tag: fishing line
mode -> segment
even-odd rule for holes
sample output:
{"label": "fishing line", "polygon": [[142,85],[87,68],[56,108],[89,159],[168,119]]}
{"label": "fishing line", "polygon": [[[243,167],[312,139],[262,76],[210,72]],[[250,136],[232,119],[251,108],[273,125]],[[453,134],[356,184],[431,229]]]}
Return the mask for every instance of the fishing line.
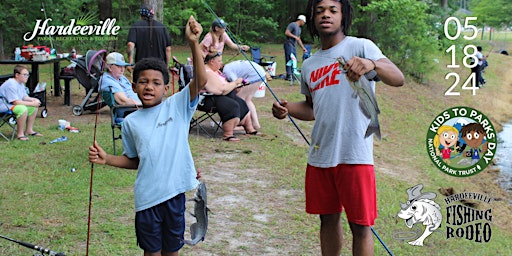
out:
{"label": "fishing line", "polygon": [[[253,64],[253,62],[249,59],[247,55],[241,48],[238,42],[234,36],[228,28],[226,26],[225,30],[228,35],[237,46],[239,51],[250,64],[253,69],[258,75],[260,79],[265,85],[275,100],[281,105],[281,102],[274,92],[262,76],[258,73],[256,68]],[[296,123],[290,114],[288,113],[287,115],[289,119],[298,131],[303,138],[307,143],[309,145],[311,144],[302,131]],[[216,20],[220,20],[220,19],[216,14],[212,8],[207,4],[205,0],[202,1],[210,13],[214,16]]]}
{"label": "fishing line", "polygon": [[[44,5],[44,1],[42,0],[41,3],[43,14],[44,12],[45,20],[49,19],[47,17],[46,10]],[[48,33],[48,36],[50,40],[51,49],[54,49],[52,38],[51,32],[49,35]]]}
{"label": "fishing line", "polygon": [[[91,162],[91,167],[89,187],[89,199],[88,210],[87,231],[86,252],[86,256],[88,256],[89,251],[90,239],[91,219],[92,207],[93,185],[94,168],[94,164],[95,163]],[[93,131],[93,144],[91,145],[95,145],[97,134],[97,130],[99,111],[101,107],[102,104],[98,101],[95,115],[95,119]],[[102,91],[101,90],[102,79],[99,79],[98,84],[98,93]],[[103,57],[101,67],[101,69],[100,73],[103,74],[103,65],[105,62],[105,57]],[[101,100],[100,95],[98,95],[98,100]],[[87,60],[87,53],[85,57]],[[92,91],[95,88],[91,88]]]}
{"label": "fishing line", "polygon": [[[229,29],[226,27],[225,29],[227,34],[238,47],[240,52],[244,57],[247,61],[248,60],[251,66],[256,72],[265,85],[268,89],[271,94],[278,103],[281,104],[281,102],[273,91],[265,80],[259,74],[253,64],[245,53],[241,48],[238,42]],[[311,146],[311,144],[302,131],[298,126],[290,114],[288,112],[287,116],[309,146]],[[394,255],[387,246],[372,226],[370,226],[370,228],[372,232],[377,238],[382,245],[389,254],[389,255],[394,256]],[[212,8],[207,4],[205,0],[202,1],[208,10],[215,18],[215,19],[220,20],[220,19],[216,14]]]}

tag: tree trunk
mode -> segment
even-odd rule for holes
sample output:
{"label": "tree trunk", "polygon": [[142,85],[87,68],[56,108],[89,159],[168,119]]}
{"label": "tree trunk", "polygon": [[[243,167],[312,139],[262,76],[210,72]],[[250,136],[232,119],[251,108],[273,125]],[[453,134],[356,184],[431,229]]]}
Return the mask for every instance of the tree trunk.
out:
{"label": "tree trunk", "polygon": [[[358,26],[355,27],[356,32],[355,36],[362,37],[368,37],[369,35],[368,29],[371,25],[371,16],[370,14],[366,14],[366,16],[365,22],[360,22]],[[366,6],[371,3],[371,0],[360,0],[360,6]],[[362,17],[365,16],[365,14],[360,8],[356,8],[359,9],[359,13],[357,15],[358,17]],[[356,9],[355,6],[354,9]]]}
{"label": "tree trunk", "polygon": [[98,0],[99,19],[100,20],[104,21],[105,20],[112,17],[112,0]]}
{"label": "tree trunk", "polygon": [[441,0],[441,6],[445,9],[449,8],[448,7],[448,0]]}

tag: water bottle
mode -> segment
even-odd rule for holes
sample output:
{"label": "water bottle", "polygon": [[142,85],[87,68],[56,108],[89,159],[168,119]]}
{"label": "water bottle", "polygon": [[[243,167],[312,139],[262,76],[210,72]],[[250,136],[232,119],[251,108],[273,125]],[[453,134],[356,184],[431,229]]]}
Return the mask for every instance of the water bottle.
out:
{"label": "water bottle", "polygon": [[15,53],[15,61],[20,61],[21,59],[21,51],[19,47],[16,47],[15,50],[14,55]]}

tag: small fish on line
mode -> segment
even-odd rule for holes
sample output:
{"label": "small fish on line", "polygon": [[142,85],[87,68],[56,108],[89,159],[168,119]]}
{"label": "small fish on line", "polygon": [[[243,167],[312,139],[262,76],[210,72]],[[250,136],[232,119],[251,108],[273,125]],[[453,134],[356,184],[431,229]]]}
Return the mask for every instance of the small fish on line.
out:
{"label": "small fish on line", "polygon": [[184,243],[190,245],[195,245],[201,241],[204,241],[207,232],[208,224],[208,212],[210,211],[207,206],[207,193],[206,186],[202,181],[196,190],[195,197],[191,200],[195,202],[194,209],[194,213],[190,214],[196,218],[196,223],[194,223],[190,226],[191,240],[184,240]]}
{"label": "small fish on line", "polygon": [[[370,85],[369,79],[373,79],[376,75],[376,71],[372,70],[363,76],[357,81],[354,82],[350,81],[349,82],[354,91],[353,98],[359,97],[359,106],[362,112],[366,117],[370,119],[370,122],[365,134],[365,138],[369,137],[370,135],[375,134],[379,140],[381,139],[380,126],[378,119],[380,112],[375,94]],[[340,69],[347,72],[344,68],[346,61],[340,56],[337,60],[339,64]]]}

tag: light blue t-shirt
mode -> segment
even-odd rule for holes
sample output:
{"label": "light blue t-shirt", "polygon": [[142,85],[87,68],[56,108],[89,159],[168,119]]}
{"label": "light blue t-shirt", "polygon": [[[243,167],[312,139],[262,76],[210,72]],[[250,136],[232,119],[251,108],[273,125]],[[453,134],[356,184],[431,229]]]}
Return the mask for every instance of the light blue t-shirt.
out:
{"label": "light blue t-shirt", "polygon": [[140,211],[157,205],[181,193],[194,189],[198,184],[196,177],[196,172],[188,140],[190,121],[196,109],[198,100],[190,101],[189,86],[165,100],[159,105],[149,108],[140,109],[132,113],[125,118],[122,128],[123,154],[130,158],[139,157],[138,170],[134,186],[135,204],[135,210]]}
{"label": "light blue t-shirt", "polygon": [[105,72],[102,77],[101,82],[101,91],[110,91],[114,94],[119,92],[123,92],[128,98],[140,101],[136,93],[133,91],[132,86],[130,82],[125,76],[120,76],[122,77],[118,80],[116,79],[107,72]]}
{"label": "light blue t-shirt", "polygon": [[[366,39],[347,36],[340,43],[326,50],[320,50],[304,61],[302,68],[301,85],[301,93],[312,97],[315,120],[311,135],[312,139],[308,157],[308,163],[313,166],[324,168],[337,166],[339,164],[373,164],[373,135],[365,139],[365,133],[370,121],[363,113],[359,106],[359,97],[353,97],[354,92],[336,59],[341,56],[347,61],[354,56],[375,60],[386,58],[375,44],[371,41]],[[375,82],[371,82],[371,87],[375,92]]]}
{"label": "light blue t-shirt", "polygon": [[27,93],[26,88],[23,83],[19,83],[18,81],[13,78],[10,78],[2,84],[1,83],[0,90],[0,96],[1,94],[5,98],[6,104],[0,102],[0,111],[4,112],[11,108],[13,106],[12,102],[16,100],[21,100],[26,97],[28,97]]}

